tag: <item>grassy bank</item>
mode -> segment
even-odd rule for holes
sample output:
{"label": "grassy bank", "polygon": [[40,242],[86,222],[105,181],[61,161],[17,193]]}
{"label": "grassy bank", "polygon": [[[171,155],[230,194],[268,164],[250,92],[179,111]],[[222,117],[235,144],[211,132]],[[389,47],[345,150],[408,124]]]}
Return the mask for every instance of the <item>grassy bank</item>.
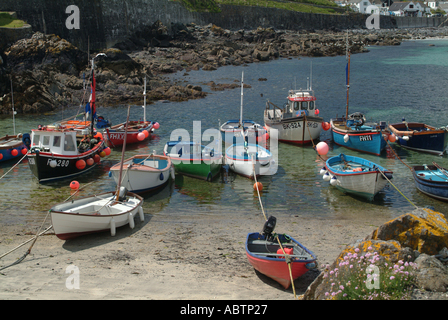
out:
{"label": "grassy bank", "polygon": [[24,26],[25,22],[21,20],[16,19],[6,12],[0,12],[0,27],[15,28],[19,28]]}
{"label": "grassy bank", "polygon": [[334,2],[327,0],[311,0],[289,1],[256,0],[181,0],[184,5],[191,11],[206,12],[220,12],[220,8],[219,5],[257,6],[271,8],[275,8],[301,12],[305,12],[329,14],[333,14],[337,12],[331,7],[338,7]]}

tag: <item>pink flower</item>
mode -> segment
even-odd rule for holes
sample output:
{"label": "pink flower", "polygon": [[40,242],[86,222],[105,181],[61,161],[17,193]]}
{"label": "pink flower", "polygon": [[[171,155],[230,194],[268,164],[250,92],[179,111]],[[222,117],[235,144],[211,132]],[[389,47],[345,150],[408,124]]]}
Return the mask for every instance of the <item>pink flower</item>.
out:
{"label": "pink flower", "polygon": [[374,249],[370,246],[366,249],[370,250]]}
{"label": "pink flower", "polygon": [[390,279],[391,280],[395,279],[395,277],[393,276],[391,276]]}
{"label": "pink flower", "polygon": [[359,252],[359,248],[357,248],[356,247],[355,252]]}

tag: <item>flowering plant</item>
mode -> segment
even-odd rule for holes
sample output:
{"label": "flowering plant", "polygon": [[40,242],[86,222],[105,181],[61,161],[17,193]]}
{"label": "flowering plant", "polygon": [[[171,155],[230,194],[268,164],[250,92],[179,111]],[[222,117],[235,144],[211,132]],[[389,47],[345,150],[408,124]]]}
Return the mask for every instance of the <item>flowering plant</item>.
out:
{"label": "flowering plant", "polygon": [[[345,300],[394,300],[409,299],[415,279],[415,273],[416,265],[412,262],[404,262],[400,259],[396,264],[391,263],[386,260],[376,252],[369,252],[361,255],[357,247],[354,253],[348,252],[336,265],[331,271],[329,265],[325,266],[323,277],[328,283],[330,287],[329,291],[325,292],[326,299]],[[372,246],[367,249],[372,251]]]}

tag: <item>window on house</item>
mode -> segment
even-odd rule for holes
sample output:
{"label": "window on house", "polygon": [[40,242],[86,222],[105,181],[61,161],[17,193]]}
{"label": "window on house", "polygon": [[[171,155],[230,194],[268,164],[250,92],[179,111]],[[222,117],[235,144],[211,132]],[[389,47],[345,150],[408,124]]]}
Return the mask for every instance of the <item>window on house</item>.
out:
{"label": "window on house", "polygon": [[409,8],[412,9],[414,7],[411,3],[411,5],[409,5]]}

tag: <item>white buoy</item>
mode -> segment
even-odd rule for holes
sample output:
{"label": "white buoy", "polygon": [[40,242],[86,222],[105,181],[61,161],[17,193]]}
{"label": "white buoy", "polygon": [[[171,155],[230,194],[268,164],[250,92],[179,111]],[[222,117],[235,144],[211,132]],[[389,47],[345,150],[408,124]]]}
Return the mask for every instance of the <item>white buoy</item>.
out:
{"label": "white buoy", "polygon": [[54,160],[51,160],[49,164],[51,168],[55,168],[57,165],[57,161],[53,159]]}
{"label": "white buoy", "polygon": [[344,137],[344,142],[347,143],[349,139],[349,137],[347,133]]}
{"label": "white buoy", "polygon": [[132,214],[132,212],[130,212],[129,215],[129,220],[128,218],[130,227],[132,230],[135,226],[134,218]]}
{"label": "white buoy", "polygon": [[334,176],[333,176],[330,181],[330,184],[334,186],[336,185],[338,181],[336,177]]}
{"label": "white buoy", "polygon": [[329,180],[330,182],[331,177],[327,171],[323,176],[323,180],[328,182]]}
{"label": "white buoy", "polygon": [[138,209],[139,213],[139,215],[141,222],[144,222],[144,213],[142,208],[141,205]]}
{"label": "white buoy", "polygon": [[409,136],[403,136],[402,138],[403,140],[408,141],[409,140]]}
{"label": "white buoy", "polygon": [[172,180],[173,179],[174,181],[175,177],[175,171],[174,166],[171,166],[170,171]]}
{"label": "white buoy", "polygon": [[112,218],[110,222],[110,224],[111,236],[115,236],[116,234],[116,226],[114,218]]}
{"label": "white buoy", "polygon": [[324,166],[323,169],[322,167],[319,173],[322,175],[323,175],[327,172]]}

